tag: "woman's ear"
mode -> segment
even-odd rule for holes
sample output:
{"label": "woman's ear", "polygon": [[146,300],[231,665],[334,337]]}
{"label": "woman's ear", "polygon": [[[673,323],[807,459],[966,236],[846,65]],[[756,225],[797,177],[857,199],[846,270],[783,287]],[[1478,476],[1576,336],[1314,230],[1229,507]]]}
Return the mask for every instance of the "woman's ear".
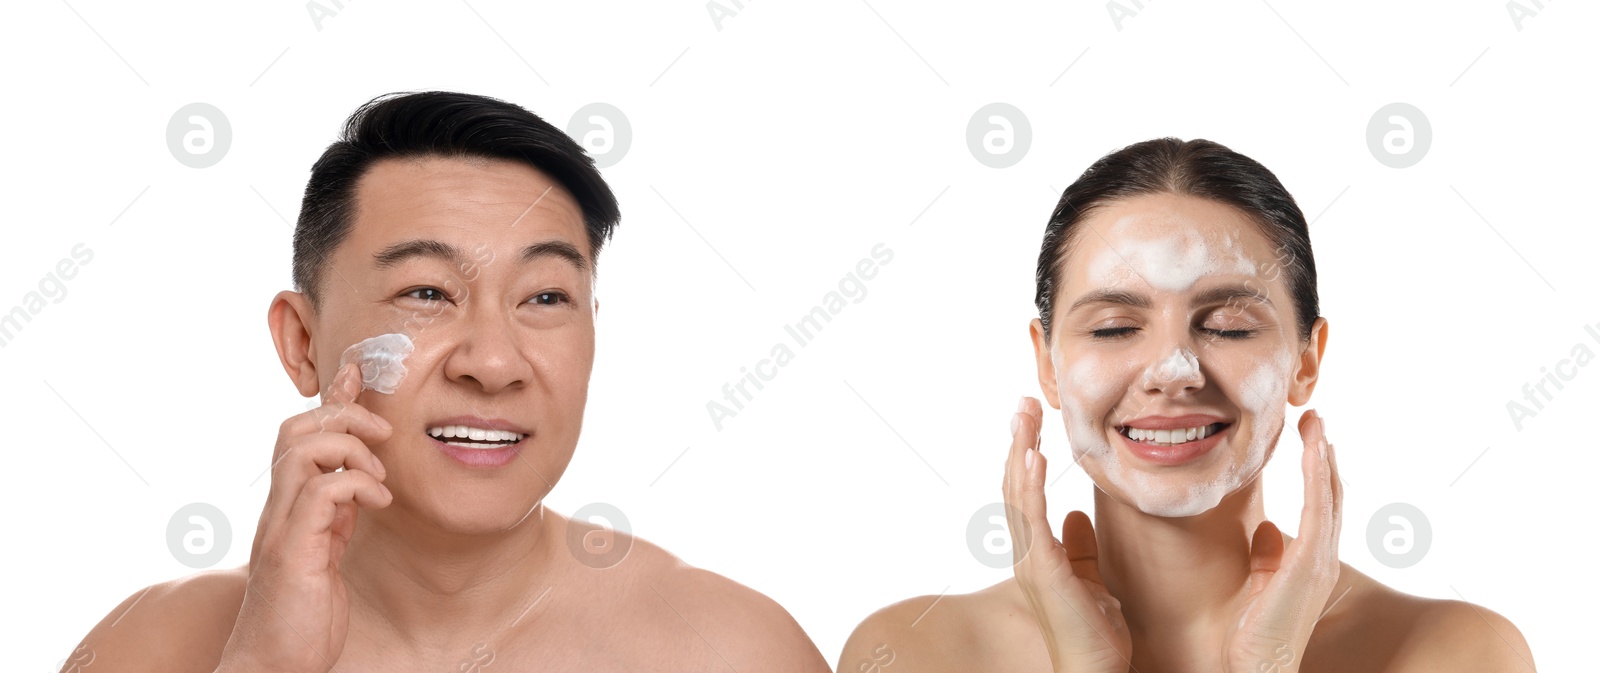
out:
{"label": "woman's ear", "polygon": [[1060,405],[1056,379],[1056,373],[1049,343],[1045,336],[1041,320],[1035,317],[1030,324],[1030,334],[1033,343],[1036,359],[1037,374],[1044,398],[1052,408],[1061,409]]}
{"label": "woman's ear", "polygon": [[320,387],[316,365],[316,352],[310,333],[315,314],[307,298],[301,293],[286,290],[276,294],[269,309],[268,322],[272,338],[282,366],[302,396],[311,397],[319,393]]}
{"label": "woman's ear", "polygon": [[1309,338],[1299,356],[1289,391],[1288,402],[1297,407],[1309,402],[1320,373],[1320,367],[1328,336],[1328,324],[1326,318],[1318,317],[1313,324]]}

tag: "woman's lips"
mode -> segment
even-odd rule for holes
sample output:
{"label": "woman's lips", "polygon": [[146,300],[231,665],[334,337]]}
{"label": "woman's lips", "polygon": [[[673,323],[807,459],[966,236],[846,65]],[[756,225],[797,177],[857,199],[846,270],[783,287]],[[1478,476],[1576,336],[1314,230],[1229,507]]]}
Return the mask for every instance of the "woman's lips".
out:
{"label": "woman's lips", "polygon": [[498,448],[468,448],[449,444],[431,436],[425,435],[432,444],[443,453],[464,466],[474,468],[500,468],[517,459],[521,448],[528,438],[526,437],[515,443]]}
{"label": "woman's lips", "polygon": [[1127,451],[1145,461],[1159,465],[1176,466],[1195,460],[1207,454],[1220,443],[1222,437],[1232,429],[1233,424],[1228,424],[1205,438],[1172,445],[1161,445],[1134,440],[1119,431],[1114,431]]}

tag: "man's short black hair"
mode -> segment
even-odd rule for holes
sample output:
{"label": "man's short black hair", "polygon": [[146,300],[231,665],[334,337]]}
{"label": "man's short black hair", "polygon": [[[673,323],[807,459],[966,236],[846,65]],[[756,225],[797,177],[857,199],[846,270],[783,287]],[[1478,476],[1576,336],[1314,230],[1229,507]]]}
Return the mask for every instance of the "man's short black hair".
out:
{"label": "man's short black hair", "polygon": [[501,158],[529,165],[556,180],[575,198],[583,213],[592,256],[596,261],[603,243],[609,239],[621,216],[617,200],[588,155],[577,142],[539,116],[519,106],[491,97],[452,92],[385,93],[360,106],[346,121],[341,134],[314,164],[305,191],[294,238],[293,277],[296,290],[308,294],[314,306],[320,308],[320,275],[336,247],[347,237],[355,211],[355,189],[359,180],[377,160],[389,158]]}

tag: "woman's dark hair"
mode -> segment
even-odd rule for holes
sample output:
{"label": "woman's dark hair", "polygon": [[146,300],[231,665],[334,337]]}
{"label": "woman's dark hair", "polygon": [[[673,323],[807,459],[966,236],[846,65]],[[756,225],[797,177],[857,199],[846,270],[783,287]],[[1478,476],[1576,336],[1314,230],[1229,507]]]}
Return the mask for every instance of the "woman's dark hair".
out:
{"label": "woman's dark hair", "polygon": [[1038,263],[1036,301],[1046,338],[1050,333],[1054,305],[1068,249],[1080,234],[1078,226],[1095,208],[1140,195],[1166,193],[1194,196],[1237,207],[1255,221],[1277,252],[1276,264],[1281,269],[1294,302],[1299,338],[1306,341],[1319,314],[1316,275],[1306,220],[1296,203],[1274,174],[1261,164],[1218,143],[1201,139],[1184,141],[1174,138],[1160,138],[1133,144],[1100,158],[1066,189],[1048,222]]}
{"label": "woman's dark hair", "polygon": [[582,211],[593,262],[621,218],[616,198],[582,147],[558,128],[520,106],[490,97],[452,92],[432,91],[383,94],[362,105],[346,120],[341,133],[314,164],[304,194],[294,238],[293,277],[296,289],[309,295],[314,306],[321,306],[319,293],[322,268],[348,234],[355,210],[355,188],[360,178],[380,159],[433,157],[509,159],[533,167],[560,183],[576,200]]}

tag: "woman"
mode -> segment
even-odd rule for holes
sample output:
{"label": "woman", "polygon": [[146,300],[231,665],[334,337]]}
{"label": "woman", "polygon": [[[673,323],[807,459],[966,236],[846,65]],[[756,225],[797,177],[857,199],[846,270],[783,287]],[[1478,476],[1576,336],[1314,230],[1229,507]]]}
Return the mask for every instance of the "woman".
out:
{"label": "woman", "polygon": [[1012,439],[1003,486],[1015,558],[1013,578],[969,595],[913,598],[877,611],[856,628],[840,658],[839,671],[1282,671],[1532,671],[1532,657],[1518,630],[1498,614],[1464,602],[1423,599],[1391,590],[1337,560],[1342,490],[1324,419],[1309,409],[1299,419],[1305,489],[1299,536],[1290,538],[1265,519],[1260,475],[1285,424],[1285,405],[1309,403],[1327,341],[1327,321],[1318,315],[1315,269],[1304,215],[1275,176],[1258,163],[1209,140],[1141,142],[1101,158],[1065,191],[1047,226],[1037,271],[1039,317],[1030,326],[1044,400],[1062,413],[1074,461],[1094,480],[1094,524],[1082,511],[1068,514],[1058,541],[1046,522],[1041,404],[1025,397],[1011,421]]}

